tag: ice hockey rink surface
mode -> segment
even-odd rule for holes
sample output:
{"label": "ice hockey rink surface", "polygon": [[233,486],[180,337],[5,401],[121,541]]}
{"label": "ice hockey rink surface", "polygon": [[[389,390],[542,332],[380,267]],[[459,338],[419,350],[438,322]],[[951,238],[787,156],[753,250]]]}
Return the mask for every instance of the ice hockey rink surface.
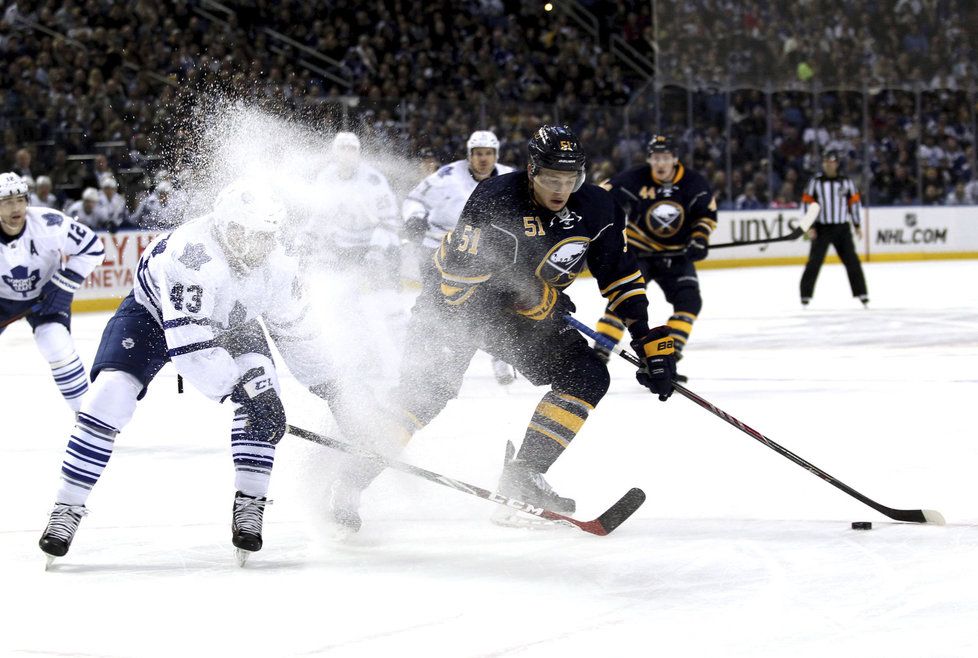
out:
{"label": "ice hockey rink surface", "polygon": [[[614,360],[612,389],[547,478],[560,493],[578,500],[577,518],[592,519],[633,486],[644,489],[649,499],[636,515],[608,537],[595,537],[572,528],[510,529],[488,523],[494,504],[396,472],[386,472],[364,496],[362,533],[343,543],[330,538],[322,521],[325,483],[336,453],[288,435],[279,446],[265,526],[265,547],[240,569],[233,560],[229,530],[234,481],[227,434],[230,412],[191,390],[178,397],[173,367],[166,366],[122,434],[69,554],[47,572],[37,542],[57,489],[60,463],[72,420],[23,321],[0,335],[0,389],[5,496],[0,521],[0,656],[429,656],[433,657],[666,656],[877,656],[910,658],[978,655],[978,445],[974,423],[978,390],[978,269],[975,260],[867,264],[871,309],[851,298],[841,265],[824,267],[810,309],[798,305],[799,266],[701,271],[705,306],[679,370],[689,376],[689,388],[855,489],[888,507],[937,509],[948,519],[945,527],[894,523],[677,394],[664,405],[635,383],[630,365]],[[488,356],[475,359],[459,398],[406,449],[404,460],[482,487],[494,488],[507,438],[518,442],[541,393],[522,379],[504,390],[492,379]],[[285,400],[290,422],[317,431],[333,429],[324,406],[285,375]],[[90,365],[108,313],[75,315],[74,334],[85,365]],[[602,310],[593,280],[581,280],[571,289],[581,319],[592,324]],[[652,293],[653,318],[663,323],[669,313],[658,293]],[[872,521],[870,531],[851,530],[851,521]]]}

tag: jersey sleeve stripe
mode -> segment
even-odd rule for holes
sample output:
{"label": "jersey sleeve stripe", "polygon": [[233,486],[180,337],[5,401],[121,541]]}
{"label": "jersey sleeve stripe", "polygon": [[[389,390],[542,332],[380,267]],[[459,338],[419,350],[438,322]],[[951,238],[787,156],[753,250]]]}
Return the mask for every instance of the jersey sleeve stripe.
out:
{"label": "jersey sleeve stripe", "polygon": [[205,318],[201,318],[181,317],[174,319],[164,321],[162,325],[164,330],[180,327],[192,324],[208,326],[212,325],[211,319]]}
{"label": "jersey sleeve stripe", "polygon": [[213,340],[209,340],[190,344],[180,347],[167,350],[167,356],[171,358],[198,351],[218,347],[217,341]]}

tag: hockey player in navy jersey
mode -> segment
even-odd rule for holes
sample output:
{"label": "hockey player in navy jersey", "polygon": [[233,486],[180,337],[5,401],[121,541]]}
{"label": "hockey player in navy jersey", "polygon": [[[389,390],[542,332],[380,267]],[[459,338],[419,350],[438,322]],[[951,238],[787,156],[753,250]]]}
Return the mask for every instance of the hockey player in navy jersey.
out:
{"label": "hockey player in navy jersey", "polygon": [[[698,173],[686,168],[677,158],[677,149],[669,138],[658,134],[648,142],[648,164],[626,170],[601,184],[610,191],[627,216],[626,240],[646,280],[657,282],[674,311],[666,323],[675,342],[677,360],[681,357],[694,323],[703,306],[695,264],[707,257],[709,238],[716,226],[717,210],[715,199],[707,181]],[[604,316],[598,323],[597,331],[615,342],[621,341],[625,328],[621,316],[609,305]],[[595,349],[606,361],[610,353],[606,348],[596,344]],[[677,375],[677,381],[686,381],[685,377]]]}
{"label": "hockey player in navy jersey", "polygon": [[16,173],[2,173],[0,177],[0,334],[6,325],[22,315],[32,327],[37,347],[49,364],[56,384],[70,408],[76,412],[88,387],[86,370],[77,353],[70,332],[72,298],[90,272],[102,262],[104,254],[103,242],[93,231],[51,207],[28,207],[28,187]]}
{"label": "hockey player in navy jersey", "polygon": [[158,371],[170,360],[183,378],[207,397],[234,404],[231,438],[236,490],[232,518],[232,540],[241,561],[262,547],[262,521],[276,445],[284,434],[286,421],[276,372],[259,318],[263,320],[293,375],[307,386],[319,386],[330,374],[318,341],[320,327],[313,321],[298,278],[298,263],[286,254],[278,239],[286,216],[284,203],[264,180],[239,179],[217,195],[212,213],[188,222],[151,243],[138,262],[135,288],[124,300],[104,330],[92,370],[93,386],[78,414],[76,425],[69,438],[56,503],[40,542],[41,549],[53,558],[66,554],[86,508],[87,499],[109,461],[117,435],[125,427]]}
{"label": "hockey player in navy jersey", "polygon": [[[456,228],[443,239],[435,258],[436,269],[427,279],[412,313],[397,399],[397,429],[404,442],[433,419],[459,391],[464,374],[477,348],[513,364],[532,384],[550,386],[531,417],[518,453],[509,442],[499,493],[566,514],[574,511],[574,500],[555,494],[543,476],[568,446],[609,387],[608,368],[563,317],[575,309],[564,291],[587,265],[612,310],[624,319],[643,364],[636,377],[664,401],[671,394],[674,369],[673,342],[666,327],[648,328],[644,280],[623,239],[624,218],[608,192],[585,182],[585,154],[575,134],[564,126],[542,126],[528,143],[529,164],[527,170],[494,177],[481,183],[469,197]],[[359,493],[379,471],[366,465],[361,471],[335,481],[332,491],[333,520],[351,530],[359,529]]]}

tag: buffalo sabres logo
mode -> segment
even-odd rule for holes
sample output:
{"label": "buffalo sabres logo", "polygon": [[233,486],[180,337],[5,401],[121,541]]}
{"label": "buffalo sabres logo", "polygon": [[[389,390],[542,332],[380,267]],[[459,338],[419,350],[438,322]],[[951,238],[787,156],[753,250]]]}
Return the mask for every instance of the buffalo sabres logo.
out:
{"label": "buffalo sabres logo", "polygon": [[580,215],[570,210],[566,206],[557,212],[551,220],[550,226],[553,226],[555,222],[559,223],[563,229],[567,230],[571,228],[583,218]]}
{"label": "buffalo sabres logo", "polygon": [[670,200],[663,200],[651,206],[646,213],[645,218],[646,227],[650,233],[657,237],[663,238],[675,235],[683,225],[684,211],[682,205]]}
{"label": "buffalo sabres logo", "polygon": [[580,236],[575,236],[561,241],[550,250],[535,272],[538,277],[556,287],[566,287],[575,279],[581,268],[581,262],[587,251],[590,240]]}

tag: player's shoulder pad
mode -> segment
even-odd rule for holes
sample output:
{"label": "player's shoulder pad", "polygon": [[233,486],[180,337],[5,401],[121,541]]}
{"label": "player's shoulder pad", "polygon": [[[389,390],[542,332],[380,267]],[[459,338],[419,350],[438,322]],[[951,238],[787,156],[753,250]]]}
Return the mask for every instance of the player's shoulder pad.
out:
{"label": "player's shoulder pad", "polygon": [[64,213],[54,209],[38,206],[33,207],[29,207],[27,213],[27,219],[35,228],[44,233],[55,234],[63,231],[67,229],[70,223],[74,221],[71,217]]}
{"label": "player's shoulder pad", "polygon": [[615,202],[613,194],[608,190],[596,184],[590,183],[586,183],[572,196],[577,199],[578,203],[583,205],[593,212],[614,214]]}
{"label": "player's shoulder pad", "polygon": [[439,168],[431,177],[440,178],[444,178],[451,175],[456,164],[459,164],[456,162],[452,162],[454,163],[447,164]]}
{"label": "player's shoulder pad", "polygon": [[700,173],[684,166],[684,178],[688,181],[690,188],[701,189],[709,189],[710,186],[708,180]]}

